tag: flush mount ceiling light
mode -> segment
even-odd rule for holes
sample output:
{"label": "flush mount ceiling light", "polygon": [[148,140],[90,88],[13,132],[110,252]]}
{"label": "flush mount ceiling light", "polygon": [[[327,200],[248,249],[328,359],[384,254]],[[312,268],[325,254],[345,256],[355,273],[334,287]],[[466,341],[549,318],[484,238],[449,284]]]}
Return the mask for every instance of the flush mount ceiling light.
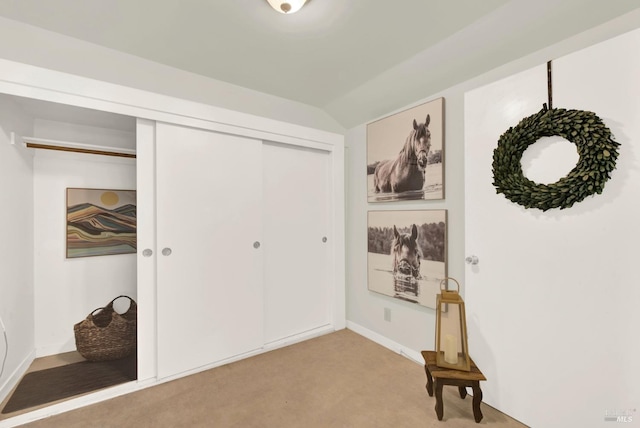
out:
{"label": "flush mount ceiling light", "polygon": [[267,0],[270,5],[277,11],[284,14],[291,14],[296,12],[301,9],[303,5],[308,1],[306,0],[290,0],[286,1],[274,0]]}

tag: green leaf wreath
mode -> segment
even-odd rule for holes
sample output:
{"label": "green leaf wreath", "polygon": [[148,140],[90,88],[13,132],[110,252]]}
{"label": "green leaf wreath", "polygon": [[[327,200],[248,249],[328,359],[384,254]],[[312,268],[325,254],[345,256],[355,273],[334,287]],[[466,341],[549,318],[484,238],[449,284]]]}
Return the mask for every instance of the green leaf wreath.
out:
{"label": "green leaf wreath", "polygon": [[[593,194],[600,194],[616,165],[619,143],[614,141],[609,129],[595,113],[581,110],[549,109],[545,105],[541,111],[523,119],[514,127],[509,128],[499,139],[498,144],[493,154],[493,168],[494,184],[498,194],[502,193],[510,200],[527,208],[537,208],[543,211],[553,208],[567,208]],[[540,184],[527,179],[523,174],[521,161],[524,151],[543,136],[560,136],[576,145],[579,156],[579,160],[574,168],[564,177],[552,184]]]}

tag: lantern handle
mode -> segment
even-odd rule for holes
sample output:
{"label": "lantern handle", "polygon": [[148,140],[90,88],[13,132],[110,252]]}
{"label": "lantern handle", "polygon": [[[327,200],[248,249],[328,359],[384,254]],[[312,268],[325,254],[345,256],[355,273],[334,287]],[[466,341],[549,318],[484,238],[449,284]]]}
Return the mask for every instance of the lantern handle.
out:
{"label": "lantern handle", "polygon": [[453,280],[457,285],[458,290],[458,294],[460,290],[460,285],[458,281],[454,278],[450,277],[446,277],[442,279],[440,283],[440,289],[441,291],[445,291],[449,290],[445,287],[444,289],[442,286],[447,280]]}

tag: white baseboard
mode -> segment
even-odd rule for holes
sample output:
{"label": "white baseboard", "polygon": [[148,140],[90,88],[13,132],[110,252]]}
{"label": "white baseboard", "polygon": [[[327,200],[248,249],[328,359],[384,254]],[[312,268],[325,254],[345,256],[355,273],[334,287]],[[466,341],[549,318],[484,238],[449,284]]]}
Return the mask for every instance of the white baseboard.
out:
{"label": "white baseboard", "polygon": [[260,348],[240,354],[199,367],[173,375],[158,379],[157,384],[170,381],[228,364],[238,361],[287,346],[307,340],[336,331],[332,325],[326,325],[303,332],[265,344]]}
{"label": "white baseboard", "polygon": [[379,344],[411,360],[420,365],[424,365],[424,361],[420,352],[406,347],[382,335],[351,321],[347,321],[347,328],[362,336]]}
{"label": "white baseboard", "polygon": [[329,324],[324,326],[319,327],[300,333],[284,338],[267,343],[264,346],[264,351],[269,351],[294,344],[320,336],[331,333],[338,329],[333,326]]}
{"label": "white baseboard", "polygon": [[35,350],[27,355],[23,360],[19,366],[14,370],[4,383],[0,387],[0,403],[5,399],[17,384],[22,377],[24,375],[35,358]]}
{"label": "white baseboard", "polygon": [[[421,353],[419,352],[403,346],[389,339],[358,324],[347,320],[347,328],[362,336],[375,342],[397,353],[422,366],[425,364]],[[467,388],[467,392],[471,397],[473,395],[471,388]]]}
{"label": "white baseboard", "polygon": [[35,353],[36,351],[36,358],[37,358],[64,353],[74,351],[76,350],[76,344],[72,341],[70,342],[66,342],[53,345],[49,345],[41,347],[37,347]]}

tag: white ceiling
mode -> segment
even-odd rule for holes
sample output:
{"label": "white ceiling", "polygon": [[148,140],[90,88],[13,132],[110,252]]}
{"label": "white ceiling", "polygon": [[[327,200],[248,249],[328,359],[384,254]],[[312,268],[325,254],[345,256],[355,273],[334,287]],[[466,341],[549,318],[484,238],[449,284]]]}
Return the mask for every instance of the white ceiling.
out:
{"label": "white ceiling", "polygon": [[9,97],[15,101],[26,112],[33,118],[66,123],[79,124],[86,126],[118,130],[134,133],[136,130],[136,119],[132,117],[100,111],[56,103],[15,96]]}
{"label": "white ceiling", "polygon": [[[448,87],[640,7],[638,0],[312,0],[296,15],[284,15],[273,11],[264,0],[0,0],[1,16],[226,82],[315,106],[327,112],[346,128],[356,125],[376,114],[382,114],[417,101]],[[376,102],[376,109],[365,112],[362,106]]]}

